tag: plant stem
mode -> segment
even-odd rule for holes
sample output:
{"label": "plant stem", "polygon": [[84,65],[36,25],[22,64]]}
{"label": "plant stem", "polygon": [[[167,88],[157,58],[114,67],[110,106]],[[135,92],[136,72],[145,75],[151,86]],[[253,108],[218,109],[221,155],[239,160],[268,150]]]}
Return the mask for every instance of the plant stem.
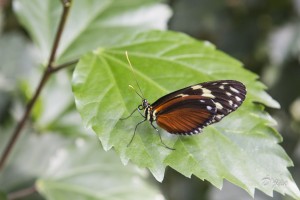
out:
{"label": "plant stem", "polygon": [[70,66],[71,65],[72,65],[78,62],[78,60],[72,60],[74,61],[70,61],[60,65],[55,66],[51,69],[51,73],[54,73],[60,70]]}
{"label": "plant stem", "polygon": [[62,0],[63,7],[63,11],[58,28],[53,45],[51,53],[49,59],[47,69],[51,71],[52,68],[54,64],[55,58],[57,51],[58,47],[64,27],[65,27],[66,20],[68,16],[70,5],[71,7],[71,0]]}
{"label": "plant stem", "polygon": [[32,194],[36,192],[36,187],[34,186],[30,186],[32,187],[27,188],[14,192],[8,194],[7,199],[9,200],[13,200],[21,198],[25,196],[31,195]]}
{"label": "plant stem", "polygon": [[63,30],[64,29],[67,18],[71,4],[71,0],[62,0],[63,8],[63,12],[61,16],[59,25],[56,34],[51,52],[47,65],[47,66],[44,71],[41,79],[35,92],[33,96],[27,104],[25,111],[21,119],[16,126],[16,127],[7,145],[4,150],[2,155],[0,159],[0,171],[2,170],[8,157],[12,150],[16,142],[19,137],[21,132],[24,127],[25,123],[29,116],[32,110],[32,109],[36,102],[45,84],[49,78],[51,74],[61,68],[57,69],[53,68],[58,46],[60,41]]}

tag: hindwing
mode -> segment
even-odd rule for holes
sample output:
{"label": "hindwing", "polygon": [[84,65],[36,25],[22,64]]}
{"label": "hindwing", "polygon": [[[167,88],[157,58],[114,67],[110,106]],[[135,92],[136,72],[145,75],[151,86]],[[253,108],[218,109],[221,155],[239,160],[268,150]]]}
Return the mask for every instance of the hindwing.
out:
{"label": "hindwing", "polygon": [[211,99],[205,98],[198,95],[191,95],[180,98],[176,98],[171,100],[166,103],[161,105],[155,109],[156,121],[158,125],[170,133],[176,134],[180,134],[189,135],[199,133],[201,132],[203,127],[210,124],[214,119],[217,110],[214,103]]}

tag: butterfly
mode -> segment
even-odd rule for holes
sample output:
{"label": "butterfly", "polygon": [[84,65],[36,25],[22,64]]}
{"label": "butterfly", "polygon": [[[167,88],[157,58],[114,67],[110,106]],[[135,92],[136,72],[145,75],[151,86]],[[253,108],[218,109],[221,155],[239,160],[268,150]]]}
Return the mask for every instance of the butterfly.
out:
{"label": "butterfly", "polygon": [[[243,102],[246,96],[246,88],[243,83],[235,80],[220,80],[200,83],[183,88],[163,96],[151,104],[144,97],[141,89],[135,77],[136,82],[141,94],[134,90],[142,99],[142,103],[127,117],[122,119],[128,119],[136,110],[143,116],[144,120],[138,123],[135,128],[133,137],[128,145],[131,143],[134,137],[138,126],[145,121],[149,121],[152,127],[157,131],[158,130],[153,123],[156,122],[157,125],[171,134],[184,135],[191,135],[201,133],[203,128],[214,123],[218,122],[230,113],[236,110]],[[127,54],[126,52],[127,59],[132,69],[133,69]],[[164,144],[160,136],[161,141],[167,148],[172,149]]]}

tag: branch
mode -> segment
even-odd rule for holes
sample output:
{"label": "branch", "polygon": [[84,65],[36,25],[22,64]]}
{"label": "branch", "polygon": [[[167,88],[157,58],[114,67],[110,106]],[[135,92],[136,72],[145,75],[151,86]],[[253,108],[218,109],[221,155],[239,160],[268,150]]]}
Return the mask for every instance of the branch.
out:
{"label": "branch", "polygon": [[68,16],[70,5],[71,7],[71,1],[73,0],[62,0],[63,7],[63,11],[58,28],[53,45],[51,53],[49,59],[47,68],[49,69],[53,68],[54,63],[56,54],[63,30],[65,26],[66,20]]}
{"label": "branch", "polygon": [[7,159],[16,142],[19,137],[21,132],[24,127],[25,123],[29,116],[32,110],[32,109],[36,102],[45,84],[49,78],[52,73],[53,72],[58,71],[53,68],[53,67],[57,50],[61,37],[67,18],[71,4],[71,0],[62,0],[63,7],[63,11],[58,28],[54,41],[50,56],[48,62],[41,79],[35,92],[32,98],[31,99],[27,104],[25,111],[21,119],[17,125],[6,147],[5,148],[1,157],[0,164],[0,171],[2,170]]}
{"label": "branch", "polygon": [[60,70],[70,66],[77,63],[78,61],[79,60],[74,60],[60,65],[55,66],[51,69],[51,73],[54,73]]}
{"label": "branch", "polygon": [[30,186],[32,187],[27,188],[14,192],[9,193],[7,197],[8,200],[12,200],[19,199],[23,197],[28,196],[36,192],[37,192],[36,187],[34,186]]}

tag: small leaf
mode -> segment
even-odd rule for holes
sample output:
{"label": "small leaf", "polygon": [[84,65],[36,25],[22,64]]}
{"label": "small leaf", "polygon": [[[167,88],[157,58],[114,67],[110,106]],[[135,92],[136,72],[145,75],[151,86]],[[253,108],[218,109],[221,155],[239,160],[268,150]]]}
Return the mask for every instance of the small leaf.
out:
{"label": "small leaf", "polygon": [[[265,86],[256,80],[258,76],[242,68],[241,63],[219,51],[211,44],[207,42],[200,42],[182,34],[171,32],[150,31],[131,35],[123,38],[121,43],[117,46],[99,49],[82,57],[73,74],[73,89],[77,108],[81,115],[85,124],[93,129],[101,140],[103,147],[107,150],[114,147],[124,164],[129,160],[141,167],[148,167],[159,182],[163,179],[165,167],[169,166],[188,177],[194,175],[203,180],[207,180],[220,189],[224,178],[244,189],[253,197],[255,187],[271,196],[274,190],[283,194],[287,194],[295,198],[300,198],[300,193],[287,168],[293,165],[291,160],[285,152],[278,144],[282,139],[278,132],[271,127],[276,123],[264,110],[264,105],[277,108],[279,104],[275,101],[264,91]],[[144,119],[138,113],[126,121],[119,118],[127,116],[141,103],[141,99],[129,88],[128,84],[134,85],[138,91],[133,74],[125,58],[125,51],[128,51],[130,59],[134,67],[136,77],[146,98],[151,102],[170,92],[190,85],[212,80],[229,79],[239,80],[246,85],[248,93],[245,101],[241,107],[220,122],[205,128],[202,134],[189,137],[172,135],[160,129],[163,141],[170,147],[175,147],[174,151],[167,149],[163,146],[155,130],[146,122],[138,127],[137,132],[131,145],[127,147],[137,123]],[[271,181],[266,183],[267,178]]]}

